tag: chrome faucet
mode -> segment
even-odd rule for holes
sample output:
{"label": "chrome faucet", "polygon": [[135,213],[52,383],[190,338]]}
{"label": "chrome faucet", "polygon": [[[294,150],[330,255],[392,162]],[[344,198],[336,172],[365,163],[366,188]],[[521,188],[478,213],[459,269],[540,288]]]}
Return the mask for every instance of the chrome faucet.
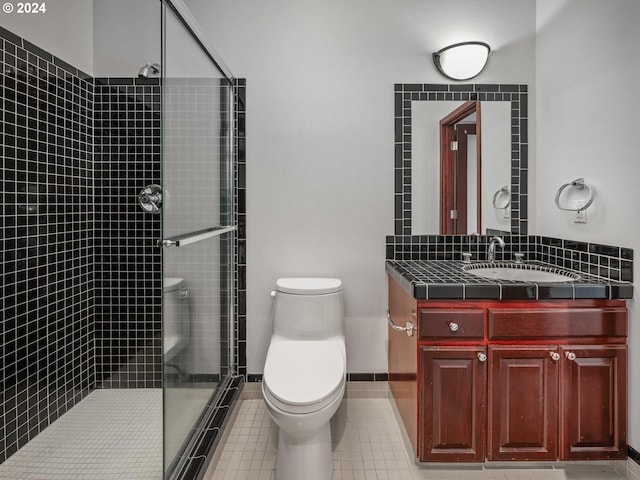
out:
{"label": "chrome faucet", "polygon": [[495,260],[495,245],[497,244],[502,248],[504,249],[505,245],[505,244],[504,240],[500,237],[496,236],[491,239],[491,240],[489,244],[487,254],[487,258],[488,262],[494,262]]}

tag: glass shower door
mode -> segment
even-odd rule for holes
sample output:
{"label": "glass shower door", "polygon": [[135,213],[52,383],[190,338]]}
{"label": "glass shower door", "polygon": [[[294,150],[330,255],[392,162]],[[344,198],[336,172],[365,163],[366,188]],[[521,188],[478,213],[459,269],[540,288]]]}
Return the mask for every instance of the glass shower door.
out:
{"label": "glass shower door", "polygon": [[165,1],[163,5],[163,50],[162,81],[163,143],[162,181],[163,247],[164,437],[164,466],[167,478],[182,462],[207,406],[228,374],[233,371],[231,349],[231,335],[233,271],[233,245],[235,230],[233,225],[231,167],[232,83],[218,68],[200,42],[194,38],[191,31],[172,3]]}

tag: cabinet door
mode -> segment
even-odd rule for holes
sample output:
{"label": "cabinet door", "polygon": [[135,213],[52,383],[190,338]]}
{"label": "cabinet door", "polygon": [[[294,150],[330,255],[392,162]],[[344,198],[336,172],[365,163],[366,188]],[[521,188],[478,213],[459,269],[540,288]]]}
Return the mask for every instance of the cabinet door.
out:
{"label": "cabinet door", "polygon": [[484,347],[440,347],[422,346],[420,350],[420,461],[484,461],[486,440],[486,355]]}
{"label": "cabinet door", "polygon": [[493,460],[555,460],[557,456],[558,418],[558,354],[557,346],[491,346],[489,350],[489,389],[488,394],[489,412],[488,459]]}
{"label": "cabinet door", "polygon": [[622,346],[566,346],[562,348],[561,392],[563,405],[561,411],[561,435],[562,443],[561,460],[624,458],[627,456],[626,437],[626,420],[627,398],[626,384],[627,372],[627,347]]}

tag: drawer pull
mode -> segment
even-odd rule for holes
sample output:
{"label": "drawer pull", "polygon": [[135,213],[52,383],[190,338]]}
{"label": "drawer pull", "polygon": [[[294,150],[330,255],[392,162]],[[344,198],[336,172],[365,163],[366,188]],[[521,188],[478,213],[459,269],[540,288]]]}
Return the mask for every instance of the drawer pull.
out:
{"label": "drawer pull", "polygon": [[576,354],[572,352],[565,352],[565,355],[568,360],[572,361],[576,359]]}
{"label": "drawer pull", "polygon": [[485,362],[487,360],[487,356],[486,354],[482,352],[478,352],[477,355],[479,361],[481,362]]}
{"label": "drawer pull", "polygon": [[449,329],[453,332],[454,332],[458,331],[459,327],[458,323],[457,323],[450,321],[448,323]]}
{"label": "drawer pull", "polygon": [[556,352],[553,351],[549,353],[549,354],[552,360],[557,361],[560,359],[560,354]]}
{"label": "drawer pull", "polygon": [[409,321],[407,322],[405,327],[400,326],[394,323],[391,317],[389,310],[387,310],[387,316],[388,322],[393,329],[399,331],[405,331],[407,334],[407,336],[412,337],[414,333],[414,330],[418,330],[414,323]]}

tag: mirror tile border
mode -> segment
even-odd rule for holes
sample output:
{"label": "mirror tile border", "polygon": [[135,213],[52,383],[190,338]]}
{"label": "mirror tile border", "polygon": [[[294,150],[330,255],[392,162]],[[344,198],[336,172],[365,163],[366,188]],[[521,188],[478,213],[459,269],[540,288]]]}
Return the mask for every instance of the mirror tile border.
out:
{"label": "mirror tile border", "polygon": [[394,227],[395,235],[412,235],[412,105],[414,101],[511,101],[511,235],[528,234],[528,186],[528,86],[523,84],[423,84],[407,83],[394,85],[394,191]]}

